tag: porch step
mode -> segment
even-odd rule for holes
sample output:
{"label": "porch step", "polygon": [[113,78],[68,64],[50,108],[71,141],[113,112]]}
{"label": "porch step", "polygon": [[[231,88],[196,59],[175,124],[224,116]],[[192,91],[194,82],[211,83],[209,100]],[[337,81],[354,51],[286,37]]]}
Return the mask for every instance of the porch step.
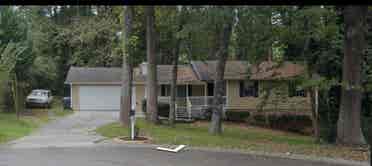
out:
{"label": "porch step", "polygon": [[186,107],[178,107],[176,110],[176,120],[184,121],[188,121],[192,120],[192,118],[188,111]]}
{"label": "porch step", "polygon": [[142,118],[146,117],[145,116],[145,114],[141,111],[136,111],[135,114],[136,119],[137,117]]}

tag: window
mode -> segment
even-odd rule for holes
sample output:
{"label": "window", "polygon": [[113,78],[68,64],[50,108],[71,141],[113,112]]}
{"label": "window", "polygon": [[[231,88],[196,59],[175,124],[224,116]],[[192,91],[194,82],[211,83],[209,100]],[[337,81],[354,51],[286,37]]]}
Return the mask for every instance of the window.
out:
{"label": "window", "polygon": [[170,96],[170,85],[161,85],[161,96]]}
{"label": "window", "polygon": [[[214,83],[208,83],[207,86],[207,96],[214,96]],[[226,81],[224,81],[223,84],[223,96],[226,96]]]}
{"label": "window", "polygon": [[208,83],[207,86],[207,96],[214,96],[214,84],[212,83]]}
{"label": "window", "polygon": [[297,89],[297,84],[295,82],[291,81],[289,83],[289,97],[295,97],[299,96],[306,97],[306,95],[305,90],[301,89]]}
{"label": "window", "polygon": [[240,97],[258,97],[258,81],[250,81],[244,80],[246,81],[240,81]]}

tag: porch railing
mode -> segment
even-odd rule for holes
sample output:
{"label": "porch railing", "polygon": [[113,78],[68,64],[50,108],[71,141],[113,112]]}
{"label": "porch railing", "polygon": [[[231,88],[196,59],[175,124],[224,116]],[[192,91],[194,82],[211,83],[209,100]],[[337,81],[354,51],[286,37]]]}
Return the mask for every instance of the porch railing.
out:
{"label": "porch railing", "polygon": [[[192,120],[194,116],[195,117],[199,117],[202,116],[202,111],[207,109],[207,108],[213,104],[213,96],[191,96],[187,97],[177,97],[176,100],[176,120]],[[170,97],[168,96],[159,96],[157,101],[164,103],[170,103]],[[226,103],[226,96],[224,96],[223,105],[227,104]]]}

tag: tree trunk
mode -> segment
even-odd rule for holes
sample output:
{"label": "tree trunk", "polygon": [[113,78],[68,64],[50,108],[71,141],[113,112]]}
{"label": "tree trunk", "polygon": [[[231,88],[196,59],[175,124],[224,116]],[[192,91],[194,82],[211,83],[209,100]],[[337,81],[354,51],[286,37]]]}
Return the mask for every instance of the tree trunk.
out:
{"label": "tree trunk", "polygon": [[133,78],[132,73],[133,73],[130,55],[129,52],[129,40],[131,35],[132,27],[133,12],[133,7],[129,6],[125,7],[124,6],[125,18],[124,23],[125,29],[123,41],[124,45],[123,46],[123,52],[122,75],[121,106],[120,117],[120,121],[123,126],[129,126],[129,116],[131,108],[132,84],[132,80]]}
{"label": "tree trunk", "polygon": [[366,143],[361,128],[361,67],[363,51],[365,47],[365,22],[367,10],[367,6],[346,6],[343,12],[345,25],[345,37],[343,67],[343,76],[341,96],[340,111],[337,127],[337,142],[341,144],[354,145],[362,145]]}
{"label": "tree trunk", "polygon": [[155,38],[154,11],[154,7],[152,6],[147,6],[146,8],[145,6],[146,24],[146,34],[147,40],[146,38],[147,49],[146,47],[147,53],[148,66],[147,68],[148,72],[147,73],[146,86],[148,90],[148,97],[146,101],[146,111],[149,116],[147,116],[152,123],[156,124],[158,121],[158,106],[157,96],[158,98],[157,90],[158,86],[157,77],[157,65],[155,51]]}
{"label": "tree trunk", "polygon": [[171,95],[169,116],[169,125],[173,126],[174,124],[175,119],[176,105],[176,98],[177,92],[176,94],[177,88],[177,79],[178,61],[178,49],[176,48],[174,49],[173,62],[172,74],[171,89]]}
{"label": "tree trunk", "polygon": [[20,107],[19,96],[19,90],[18,79],[16,75],[17,74],[14,74],[14,78],[12,82],[13,82],[12,89],[13,102],[15,111],[16,113],[17,120],[19,120],[20,116],[20,109],[19,105]]}
{"label": "tree trunk", "polygon": [[[222,120],[223,104],[224,84],[224,76],[225,66],[228,55],[228,48],[230,40],[230,38],[232,30],[232,17],[231,20],[226,20],[225,24],[224,22],[222,33],[220,37],[221,43],[219,50],[217,53],[216,57],[218,57],[218,59],[216,67],[216,77],[214,81],[214,96],[212,110],[212,117],[211,124],[209,130],[210,134],[221,134],[222,132]],[[228,11],[230,15],[231,14],[233,9],[230,9],[232,11]]]}
{"label": "tree trunk", "polygon": [[[175,33],[173,36],[177,39],[176,40],[175,46],[172,52],[173,54],[173,59],[172,66],[173,64],[172,72],[171,91],[170,112],[169,110],[169,123],[172,127],[174,125],[176,108],[177,86],[177,78],[178,64],[179,52],[181,41],[181,39],[176,37]],[[182,13],[182,7],[179,12],[179,17],[178,17],[180,21],[178,27],[177,32],[180,32],[182,29],[184,24],[184,20],[181,11]]]}
{"label": "tree trunk", "polygon": [[315,139],[316,142],[320,142],[320,132],[318,108],[318,90],[315,86],[314,88],[311,88],[309,93],[310,93],[311,106],[312,118],[312,122],[313,132]]}

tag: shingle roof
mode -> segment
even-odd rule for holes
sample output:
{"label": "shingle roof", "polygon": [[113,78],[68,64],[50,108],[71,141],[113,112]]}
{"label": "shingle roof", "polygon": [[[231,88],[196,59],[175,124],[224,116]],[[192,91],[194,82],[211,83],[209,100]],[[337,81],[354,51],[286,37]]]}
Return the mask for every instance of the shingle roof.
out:
{"label": "shingle roof", "polygon": [[[88,83],[117,84],[121,84],[121,72],[122,74],[121,68],[110,68],[98,67],[94,68],[80,67],[71,67],[67,75],[65,83]],[[177,83],[195,82],[194,83],[200,82],[190,66],[182,65],[178,65],[178,76]],[[158,78],[158,82],[161,84],[166,84],[170,83],[172,74],[172,65],[157,65],[158,71],[157,72]],[[146,76],[140,73],[140,68],[134,68],[134,82],[140,83],[144,83],[146,80]]]}
{"label": "shingle roof", "polygon": [[[253,80],[265,80],[284,79],[300,75],[304,72],[304,67],[300,65],[289,62],[284,62],[280,64],[276,64],[275,62],[264,61],[258,65],[250,65],[244,61],[226,61],[224,80],[240,80],[248,78],[248,77]],[[97,67],[93,68],[81,67],[71,67],[67,75],[65,83],[78,83],[82,84],[86,83],[113,84],[121,84],[121,68],[111,68]],[[178,76],[177,83],[201,83],[201,81],[210,81],[214,80],[216,71],[216,61],[192,61],[190,65],[178,65]],[[157,65],[158,69],[157,73],[158,77],[158,82],[161,84],[170,84],[172,73],[172,65]],[[145,83],[146,79],[146,76],[140,73],[140,68],[134,68],[134,83]]]}
{"label": "shingle roof", "polygon": [[[184,83],[189,82],[189,83],[193,82],[196,83],[200,83],[200,82],[190,66],[186,65],[178,65],[177,82],[178,83]],[[158,82],[161,84],[170,84],[172,76],[172,70],[173,66],[171,65],[158,65],[157,67],[158,69],[157,74]],[[140,73],[140,69],[139,68],[135,68],[134,71],[135,74],[134,81],[139,82],[144,82],[146,81],[146,77],[144,75],[138,74]]]}
{"label": "shingle roof", "polygon": [[[274,62],[270,61],[264,61],[256,65],[251,65],[244,61],[227,61],[225,68],[224,79],[229,80],[240,80],[249,78],[253,80],[265,80],[284,79],[300,75],[304,72],[304,67],[298,64],[295,64],[291,62],[286,61],[279,65]],[[205,81],[209,81],[214,80],[216,71],[216,67],[217,61],[192,61],[191,64],[199,79]]]}
{"label": "shingle roof", "polygon": [[[224,79],[232,80],[239,79],[244,79],[248,77],[249,73],[248,69],[249,65],[246,61],[226,61],[224,77]],[[216,72],[216,69],[217,61],[192,61],[191,63],[193,68],[197,75],[200,80],[207,81],[214,80]]]}
{"label": "shingle roof", "polygon": [[121,68],[112,68],[96,67],[92,68],[84,67],[70,67],[67,76],[65,83],[120,83],[121,81]]}
{"label": "shingle roof", "polygon": [[286,61],[280,64],[273,62],[269,61],[265,61],[257,65],[252,65],[251,70],[252,76],[251,74],[250,79],[255,80],[266,80],[285,79],[290,78],[303,74],[305,71],[305,67],[301,65]]}

